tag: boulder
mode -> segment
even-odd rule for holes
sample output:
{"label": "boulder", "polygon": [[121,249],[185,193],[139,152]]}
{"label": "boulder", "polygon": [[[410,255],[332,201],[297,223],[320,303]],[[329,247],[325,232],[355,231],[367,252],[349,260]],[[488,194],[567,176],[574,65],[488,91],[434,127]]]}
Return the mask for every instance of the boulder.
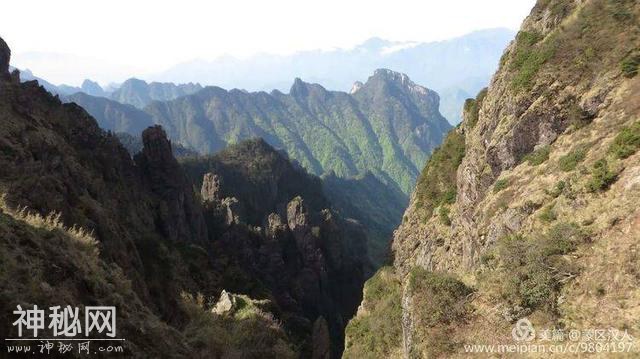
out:
{"label": "boulder", "polygon": [[201,190],[201,197],[204,202],[212,202],[220,198],[221,184],[221,178],[217,175],[210,172],[204,175]]}

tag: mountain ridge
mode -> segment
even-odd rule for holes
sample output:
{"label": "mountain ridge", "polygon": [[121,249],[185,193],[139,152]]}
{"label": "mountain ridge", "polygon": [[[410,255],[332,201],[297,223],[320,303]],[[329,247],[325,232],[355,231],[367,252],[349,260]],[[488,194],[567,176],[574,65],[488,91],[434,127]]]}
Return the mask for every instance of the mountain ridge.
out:
{"label": "mountain ridge", "polygon": [[[384,203],[377,203],[368,210],[361,208],[355,213],[343,213],[375,228],[384,228],[383,232],[369,233],[369,237],[375,239],[375,257],[378,262],[386,255],[387,241],[394,227],[400,222],[402,208],[408,201],[408,193],[418,175],[418,168],[423,165],[432,150],[451,127],[439,112],[439,97],[435,92],[412,82],[407,75],[379,68],[354,94],[327,90],[321,85],[308,83],[296,77],[287,94],[274,90],[269,93],[263,91],[251,92],[234,89],[229,91],[216,86],[208,86],[197,92],[168,101],[153,101],[142,110],[86,95],[73,95],[66,98],[85,107],[106,129],[137,135],[135,124],[140,128],[149,125],[148,121],[162,126],[173,141],[203,154],[213,153],[241,140],[257,137],[263,138],[271,145],[286,152],[291,159],[298,162],[311,173],[320,176],[331,173],[344,179],[360,177],[370,173],[378,177],[378,181],[367,180],[364,188],[396,194],[391,221],[381,218],[380,213],[388,213]],[[335,181],[326,188],[346,196],[335,184],[343,184],[353,189],[352,182]],[[382,198],[381,193],[369,193],[369,198]],[[335,194],[329,194],[335,199],[340,197]]]}

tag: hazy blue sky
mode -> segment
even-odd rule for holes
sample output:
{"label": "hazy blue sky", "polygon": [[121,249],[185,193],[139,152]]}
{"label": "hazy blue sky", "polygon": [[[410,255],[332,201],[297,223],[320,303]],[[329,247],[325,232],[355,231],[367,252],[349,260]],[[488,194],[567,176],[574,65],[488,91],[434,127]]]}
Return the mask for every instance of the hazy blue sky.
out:
{"label": "hazy blue sky", "polygon": [[3,3],[3,19],[0,23],[0,35],[8,42],[14,53],[14,66],[32,68],[35,73],[52,81],[73,83],[86,76],[105,82],[130,75],[160,71],[177,63],[197,58],[210,59],[223,55],[242,57],[262,52],[283,54],[312,49],[349,48],[373,36],[400,41],[429,41],[450,38],[483,28],[506,27],[517,29],[536,0],[422,0],[360,1],[332,0],[312,1],[290,0],[176,1],[122,0],[100,1],[74,0],[47,1],[21,0]]}

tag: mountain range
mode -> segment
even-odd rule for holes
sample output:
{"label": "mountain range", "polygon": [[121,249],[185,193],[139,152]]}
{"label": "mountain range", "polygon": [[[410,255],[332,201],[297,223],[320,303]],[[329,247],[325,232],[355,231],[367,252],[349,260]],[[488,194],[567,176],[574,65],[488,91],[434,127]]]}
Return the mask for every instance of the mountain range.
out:
{"label": "mountain range", "polygon": [[498,63],[501,52],[514,37],[513,30],[498,28],[478,31],[452,39],[435,42],[403,42],[372,38],[353,48],[318,51],[307,51],[284,56],[261,54],[245,59],[225,57],[212,61],[195,61],[179,64],[163,72],[145,77],[150,80],[177,82],[196,82],[219,86],[227,89],[238,88],[250,91],[269,91],[275,88],[284,92],[288,90],[290,79],[298,77],[310,82],[318,83],[329,90],[348,91],[356,80],[365,78],[376,69],[386,68],[407,74],[415,81],[437,91],[442,97],[442,114],[453,124],[460,122],[462,105],[465,99],[471,97],[487,84]]}
{"label": "mountain range", "polygon": [[[102,128],[118,133],[123,132],[138,136],[143,129],[153,124],[161,124],[171,139],[177,143],[203,154],[214,153],[242,140],[260,137],[276,148],[280,149],[312,174],[358,181],[358,178],[368,182],[360,191],[365,198],[387,198],[385,202],[374,202],[356,211],[353,205],[343,207],[345,214],[366,224],[372,240],[372,254],[378,263],[384,257],[392,230],[397,226],[420,168],[451,127],[439,111],[439,97],[435,92],[414,83],[406,75],[389,70],[379,69],[364,83],[356,83],[350,93],[327,90],[317,84],[308,84],[297,78],[287,94],[275,90],[270,93],[234,90],[228,91],[218,87],[206,87],[192,94],[165,101],[152,101],[142,109],[105,98],[78,93],[64,98],[80,105],[96,118]],[[149,89],[161,85],[128,80],[136,86],[125,86],[132,91],[113,92],[127,94],[121,101],[131,103],[150,94]],[[340,198],[351,197],[357,192],[347,193],[339,184],[354,189],[347,181],[333,181],[332,185],[327,187],[327,195],[339,204]],[[176,92],[187,87],[165,85]]]}
{"label": "mountain range", "polygon": [[[159,100],[166,99],[182,91],[167,87],[171,83],[191,84],[182,90],[194,89],[199,84],[251,91],[270,91],[276,89],[282,92],[288,92],[292,78],[300,78],[308,82],[317,83],[330,90],[348,91],[356,80],[363,79],[379,68],[386,68],[407,74],[415,81],[437,91],[441,96],[441,113],[453,124],[460,122],[463,102],[489,83],[490,75],[495,71],[502,49],[513,39],[514,31],[500,28],[477,31],[460,37],[436,42],[403,42],[372,38],[350,49],[306,51],[287,55],[258,54],[249,58],[239,59],[227,56],[212,61],[196,60],[179,64],[163,72],[154,74],[138,74],[140,79],[159,83],[153,91],[163,96],[149,98]],[[140,107],[149,97],[133,98],[139,95],[130,93],[132,86],[145,86],[140,82],[112,84],[103,90],[95,88],[95,81],[84,82],[81,87],[62,85],[58,86],[42,83],[50,92],[68,96],[80,90],[94,96],[105,96]],[[59,54],[52,54],[50,61],[46,54],[40,53],[31,56],[20,56],[24,78],[27,73],[23,66],[30,66],[34,69],[47,66],[51,63],[73,63],[72,59],[61,60]],[[110,96],[121,87],[125,87],[119,95]]]}

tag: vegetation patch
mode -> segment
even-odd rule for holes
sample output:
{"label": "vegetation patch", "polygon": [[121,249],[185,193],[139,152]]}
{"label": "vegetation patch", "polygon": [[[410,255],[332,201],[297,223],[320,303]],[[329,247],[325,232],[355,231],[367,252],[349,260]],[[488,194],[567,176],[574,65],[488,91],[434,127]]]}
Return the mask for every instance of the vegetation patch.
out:
{"label": "vegetation patch", "polygon": [[608,163],[606,159],[603,158],[595,162],[591,173],[591,177],[587,183],[587,189],[591,192],[595,192],[606,191],[617,179],[618,175],[616,171],[611,170]]}
{"label": "vegetation patch", "polygon": [[610,13],[615,20],[619,22],[630,22],[634,20],[634,15],[632,12],[631,8],[634,4],[634,0],[607,0],[607,6]]}
{"label": "vegetation patch", "polygon": [[544,42],[542,35],[536,32],[520,31],[516,38],[516,43],[511,64],[511,69],[515,72],[512,81],[512,85],[515,90],[526,90],[531,88],[533,79],[541,67],[545,63],[555,54],[556,46],[556,42],[551,39]]}
{"label": "vegetation patch", "polygon": [[225,315],[219,315],[212,312],[210,306],[211,301],[200,295],[193,296],[187,293],[182,293],[181,307],[188,317],[189,321],[183,330],[189,345],[197,353],[196,357],[261,357],[294,358],[299,356],[288,342],[290,342],[281,326],[272,314],[264,311],[251,299],[245,296],[238,296],[235,306],[237,307]]}
{"label": "vegetation patch", "polygon": [[477,95],[475,99],[467,99],[464,104],[465,121],[470,128],[474,128],[479,118],[479,111],[485,98],[487,94],[488,90],[487,88],[483,88]]}
{"label": "vegetation patch", "polygon": [[363,304],[366,310],[363,314],[357,316],[350,321],[346,329],[346,335],[347,339],[343,358],[390,358],[392,353],[399,349],[402,341],[402,331],[401,322],[402,314],[401,301],[402,291],[401,284],[396,278],[391,267],[383,267],[370,279],[365,283]]}
{"label": "vegetation patch", "polygon": [[568,260],[565,255],[574,251],[580,243],[588,242],[588,236],[576,224],[563,222],[555,225],[544,234],[527,237],[516,235],[506,236],[497,241],[495,250],[483,256],[483,262],[496,271],[487,277],[497,285],[500,296],[511,304],[529,311],[540,309],[555,314],[558,295],[563,284],[575,277],[578,271]]}
{"label": "vegetation patch", "polygon": [[421,211],[425,218],[431,217],[434,209],[443,204],[449,204],[455,202],[456,195],[457,169],[461,162],[465,154],[465,137],[454,130],[449,133],[440,147],[434,151],[418,179],[416,187],[416,207]]}
{"label": "vegetation patch", "polygon": [[443,205],[444,206],[439,207],[439,216],[441,223],[447,226],[451,226],[451,221],[449,216],[450,212],[450,210],[447,206]]}
{"label": "vegetation patch", "polygon": [[410,271],[408,289],[411,296],[411,310],[415,319],[414,327],[416,332],[416,352],[416,357],[440,357],[455,350],[458,344],[454,342],[451,328],[464,322],[470,311],[468,301],[469,295],[474,291],[463,283],[449,274],[428,271],[420,267],[415,267]]}
{"label": "vegetation patch", "polygon": [[496,193],[501,191],[509,186],[509,182],[508,179],[500,179],[496,181],[493,188],[493,192]]}
{"label": "vegetation patch", "polygon": [[549,157],[550,151],[550,146],[546,145],[530,153],[524,157],[524,161],[528,162],[531,166],[537,166],[547,161]]}
{"label": "vegetation patch", "polygon": [[61,233],[80,249],[87,251],[96,257],[99,253],[98,242],[95,238],[92,232],[88,231],[78,226],[66,227],[62,221],[60,213],[52,212],[45,216],[30,210],[26,207],[15,209],[8,205],[6,201],[6,194],[0,194],[0,211],[5,213],[12,217],[16,220],[24,222],[34,227],[47,231],[53,231]]}
{"label": "vegetation patch", "polygon": [[587,151],[585,147],[580,147],[576,149],[563,156],[559,160],[559,168],[563,171],[568,172],[574,170],[580,162],[581,163],[586,157]]}
{"label": "vegetation patch", "polygon": [[566,182],[561,180],[557,182],[551,190],[547,191],[547,193],[551,196],[555,198],[559,196],[563,193],[563,192],[567,186]]}
{"label": "vegetation patch", "polygon": [[621,68],[623,75],[627,78],[633,78],[638,74],[640,66],[640,52],[635,54],[631,54],[626,57],[621,63]]}
{"label": "vegetation patch", "polygon": [[543,221],[544,222],[549,223],[554,221],[557,219],[557,215],[553,208],[553,205],[549,205],[545,207],[544,207],[539,215],[539,219]]}
{"label": "vegetation patch", "polygon": [[624,128],[618,133],[613,142],[609,148],[609,153],[613,154],[616,158],[620,159],[624,159],[630,156],[636,152],[640,147],[640,122],[637,122],[632,125]]}

